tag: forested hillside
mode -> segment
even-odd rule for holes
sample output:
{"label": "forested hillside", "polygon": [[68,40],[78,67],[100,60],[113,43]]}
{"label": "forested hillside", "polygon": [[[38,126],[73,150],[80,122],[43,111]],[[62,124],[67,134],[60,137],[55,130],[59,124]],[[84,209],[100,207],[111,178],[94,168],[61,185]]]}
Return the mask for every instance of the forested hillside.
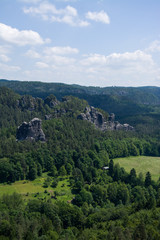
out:
{"label": "forested hillside", "polygon": [[[144,117],[140,123],[131,113],[130,120],[134,122],[135,131],[113,130],[100,131],[93,123],[76,118],[90,105],[87,101],[74,96],[59,96],[58,101],[51,90],[52,95],[43,94],[43,98],[39,98],[36,93],[30,92],[26,85],[22,86],[29,95],[20,95],[12,90],[5,87],[0,87],[0,180],[1,186],[14,186],[15,181],[23,181],[24,185],[29,181],[40,179],[43,184],[44,192],[49,197],[38,197],[41,193],[37,192],[33,197],[29,197],[29,193],[21,194],[4,194],[0,199],[0,239],[50,239],[120,239],[156,239],[160,239],[160,221],[159,217],[160,211],[160,181],[153,181],[149,169],[146,175],[137,174],[134,168],[128,173],[119,164],[115,164],[113,159],[119,157],[137,156],[141,155],[152,156],[160,156],[159,130],[158,107],[154,116],[149,115],[147,121]],[[42,128],[45,135],[45,141],[37,141],[33,139],[20,141],[16,139],[17,129],[24,121],[28,123],[34,118],[40,118],[42,122]],[[55,191],[58,182],[66,179],[70,182],[68,186],[72,193],[72,199],[61,201],[57,199],[59,192]],[[109,114],[102,110],[98,109],[107,122]],[[13,81],[18,92],[23,93],[20,85]],[[156,102],[146,107],[149,112],[153,109]],[[42,83],[34,83],[30,89],[34,89],[34,84],[40,87]],[[48,190],[50,186],[53,190],[52,196]],[[41,95],[45,89],[40,89]],[[88,98],[96,95],[89,94]],[[154,120],[157,123],[152,126]],[[80,89],[82,87],[74,87]]]}
{"label": "forested hillside", "polygon": [[157,125],[157,119],[159,119],[160,111],[159,107],[160,101],[160,88],[156,87],[108,87],[104,88],[96,87],[87,87],[76,85],[70,85],[58,83],[27,82],[19,81],[14,81],[0,80],[0,86],[4,86],[8,87],[12,89],[17,93],[22,95],[26,94],[44,99],[51,94],[55,95],[59,101],[63,96],[70,95],[75,96],[81,99],[85,99],[90,105],[104,110],[109,113],[115,113],[117,120],[123,123],[128,123],[134,126],[139,125],[139,129],[143,129],[144,121],[148,126],[153,120],[152,125]]}

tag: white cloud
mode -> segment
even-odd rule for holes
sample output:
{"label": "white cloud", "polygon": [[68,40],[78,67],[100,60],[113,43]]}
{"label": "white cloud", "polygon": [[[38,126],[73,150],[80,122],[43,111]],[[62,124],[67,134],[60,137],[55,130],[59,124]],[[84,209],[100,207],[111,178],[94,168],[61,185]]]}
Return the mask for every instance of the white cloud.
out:
{"label": "white cloud", "polygon": [[65,15],[65,16],[61,18],[53,16],[51,17],[51,21],[54,22],[64,23],[74,27],[77,26],[82,27],[86,27],[90,25],[90,23],[86,21],[80,20],[79,19],[75,20],[73,16]]}
{"label": "white cloud", "polygon": [[39,58],[42,56],[39,54],[39,53],[34,50],[31,49],[27,51],[25,55],[31,58],[36,58],[34,59]]}
{"label": "white cloud", "polygon": [[41,2],[39,6],[35,7],[24,8],[24,13],[29,14],[38,15],[42,16],[46,14],[64,15],[71,16],[77,16],[77,10],[74,8],[68,5],[66,8],[62,9],[58,9],[52,4],[48,2]]}
{"label": "white cloud", "polygon": [[78,22],[78,25],[81,27],[86,27],[90,25],[91,24],[87,21],[84,21],[82,20]]}
{"label": "white cloud", "polygon": [[153,60],[151,55],[144,52],[140,50],[138,50],[134,52],[127,52],[120,54],[122,53],[114,53],[106,57],[107,63],[110,63],[112,61],[116,62],[127,61],[125,62],[130,61],[135,62],[137,61],[150,62],[148,63],[153,64]]}
{"label": "white cloud", "polygon": [[[47,68],[52,65],[52,66],[57,67],[55,66],[60,66],[62,67],[63,65],[68,66],[71,64],[71,65],[75,63],[76,59],[71,57],[68,55],[74,55],[79,53],[79,51],[77,48],[73,48],[69,46],[62,47],[58,46],[54,47],[46,47],[41,51],[43,52],[38,52],[33,49],[29,49],[24,55],[33,59],[43,59],[43,61],[39,61],[34,64],[39,68]],[[70,57],[68,57],[64,56],[67,55]]]}
{"label": "white cloud", "polygon": [[[157,79],[160,74],[160,70],[153,60],[151,55],[143,51],[139,50],[133,52],[115,53],[108,55],[95,54],[85,55],[80,57],[79,54],[74,58],[69,57],[65,57],[66,54],[78,53],[76,49],[73,51],[74,48],[68,47],[54,47],[52,48],[45,48],[43,52],[43,62],[36,63],[37,68],[42,71],[44,71],[40,77],[42,81],[42,75],[43,77],[45,72],[48,81],[52,81],[52,77],[54,74],[54,81],[61,82],[71,83],[75,83],[85,85],[110,86],[114,85],[121,86],[123,85],[128,86],[149,85],[150,81]],[[40,74],[40,72],[34,72],[34,74]]]}
{"label": "white cloud", "polygon": [[1,72],[16,72],[21,70],[22,69],[18,66],[14,66],[5,64],[1,64],[0,62],[0,68]]}
{"label": "white cloud", "polygon": [[[115,53],[107,54],[109,55],[95,53],[87,55],[80,55],[79,50],[76,48],[69,46],[57,46],[49,47],[43,46],[43,48],[29,47],[27,53],[20,51],[20,58],[24,57],[24,61],[28,60],[25,56],[33,58],[25,64],[22,58],[23,67],[21,69],[16,62],[19,56],[16,56],[13,64],[9,54],[12,53],[14,48],[6,45],[0,45],[0,70],[1,78],[17,79],[30,80],[34,81],[38,80],[52,82],[54,77],[54,82],[74,83],[76,84],[98,86],[131,86],[154,85],[160,85],[159,81],[160,79],[160,68],[156,62],[155,56],[159,55],[154,53],[157,48],[158,50],[158,42],[152,46],[153,51],[139,50],[131,52]],[[19,55],[19,50],[15,52]],[[10,60],[9,64],[6,63]]]}
{"label": "white cloud", "polygon": [[107,24],[111,23],[110,22],[110,19],[106,12],[102,11],[98,12],[93,12],[89,11],[86,15],[86,18],[97,22],[101,22]]}
{"label": "white cloud", "polygon": [[[69,57],[71,56],[69,55],[75,55],[79,53],[79,51],[77,48],[73,48],[69,46],[62,47],[58,46],[54,46],[56,47],[45,47],[40,55],[39,53],[38,53],[33,50],[31,50],[27,51],[26,55],[33,58],[38,58],[39,56],[42,60],[43,58],[43,63],[47,64],[48,66],[51,65],[55,67],[57,66],[61,66],[62,67],[63,65],[68,66],[73,64],[76,62],[76,58]],[[42,66],[42,65],[40,61],[40,65],[38,61],[38,66],[36,62],[37,67]],[[47,65],[43,65],[45,68],[46,66]],[[67,58],[66,56],[67,54]]]}
{"label": "white cloud", "polygon": [[77,2],[77,0],[55,0],[58,2]]}
{"label": "white cloud", "polygon": [[53,14],[57,14],[59,13],[55,6],[54,5],[47,2],[42,2],[39,6],[35,7],[31,7],[27,8],[25,7],[23,10],[25,14],[30,14],[43,16],[43,15],[51,13]]}
{"label": "white cloud", "polygon": [[122,62],[126,64],[126,65],[130,63],[128,62],[146,62],[152,64],[153,64],[153,60],[151,55],[139,50],[138,50],[134,52],[117,53],[113,53],[107,56],[98,54],[92,54],[84,58],[81,62],[82,65],[89,65],[96,64],[103,65],[120,64],[121,66]]}
{"label": "white cloud", "polygon": [[51,54],[62,55],[75,54],[79,53],[79,50],[76,48],[72,48],[68,46],[64,47],[60,47],[56,46],[57,47],[46,47],[44,51],[45,53],[45,54],[49,55]]}
{"label": "white cloud", "polygon": [[41,69],[48,68],[49,66],[49,65],[43,62],[36,62],[36,66]]}
{"label": "white cloud", "polygon": [[81,62],[82,65],[86,65],[99,64],[101,65],[106,64],[106,56],[98,54],[90,54],[90,55],[85,57]]}
{"label": "white cloud", "polygon": [[65,15],[75,16],[75,18],[78,14],[77,15],[77,10],[74,8],[70,6],[68,6],[61,12],[64,12]]}
{"label": "white cloud", "polygon": [[9,60],[11,59],[7,56],[3,54],[0,54],[0,61],[5,62],[11,61]]}
{"label": "white cloud", "polygon": [[60,9],[58,9],[52,4],[48,2],[43,2],[38,5],[39,6],[33,7],[34,6],[27,8],[26,6],[23,10],[25,14],[30,14],[34,16],[40,16],[43,20],[48,21],[54,22],[65,23],[72,26],[76,26],[85,27],[89,25],[89,22],[80,19],[78,15],[77,9],[73,8],[75,7],[69,6],[69,5],[64,8]]}
{"label": "white cloud", "polygon": [[10,26],[0,23],[0,38],[7,42],[21,46],[30,45],[34,45],[45,44],[43,43],[48,42],[48,39],[44,40],[41,37],[37,32],[30,30],[23,30],[21,31],[15,28],[13,28]]}
{"label": "white cloud", "polygon": [[160,52],[160,41],[156,40],[155,41],[154,40],[146,50],[148,52]]}
{"label": "white cloud", "polygon": [[7,56],[10,51],[10,46],[1,45],[0,48],[0,61],[5,62],[9,62],[11,60],[10,57]]}
{"label": "white cloud", "polygon": [[0,45],[0,53],[2,54],[6,54],[10,52],[11,47],[7,45]]}
{"label": "white cloud", "polygon": [[113,86],[111,85],[120,86],[137,86],[150,85],[154,85],[153,83],[160,75],[160,69],[153,60],[152,55],[146,53],[145,51],[138,50],[134,52],[117,53],[113,53],[107,56],[98,54],[92,54],[85,56],[80,60],[79,64],[82,68],[83,73],[86,77],[87,81],[87,85],[107,86]]}
{"label": "white cloud", "polygon": [[43,0],[20,0],[18,1],[30,4],[36,4],[42,1]]}
{"label": "white cloud", "polygon": [[54,64],[55,65],[61,65],[59,66],[73,64],[76,60],[73,58],[67,57],[56,55],[47,55],[49,56],[45,56],[44,59],[45,62]]}

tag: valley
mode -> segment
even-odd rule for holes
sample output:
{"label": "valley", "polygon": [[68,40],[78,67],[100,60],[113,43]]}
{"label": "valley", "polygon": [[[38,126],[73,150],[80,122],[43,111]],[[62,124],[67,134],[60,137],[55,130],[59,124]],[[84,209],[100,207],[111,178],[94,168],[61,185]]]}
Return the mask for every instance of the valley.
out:
{"label": "valley", "polygon": [[[49,88],[47,84],[43,83],[0,81],[6,85],[0,87],[0,222],[0,238],[7,240],[17,239],[22,240],[54,239],[59,240],[103,239],[134,240],[138,238],[134,236],[142,236],[138,239],[144,239],[156,240],[160,238],[159,224],[160,204],[160,170],[159,166],[160,156],[160,127],[158,93],[148,96],[148,103],[142,101],[147,89],[115,88],[111,89],[85,88],[78,86],[72,86],[69,91],[69,86],[56,84],[58,98],[54,94],[53,88]],[[90,91],[84,94],[79,95],[82,90]],[[37,95],[35,84],[40,91]],[[22,90],[29,94],[21,95]],[[147,238],[143,237],[144,231]],[[132,89],[135,95],[133,99]],[[100,106],[104,106],[101,110]]]}

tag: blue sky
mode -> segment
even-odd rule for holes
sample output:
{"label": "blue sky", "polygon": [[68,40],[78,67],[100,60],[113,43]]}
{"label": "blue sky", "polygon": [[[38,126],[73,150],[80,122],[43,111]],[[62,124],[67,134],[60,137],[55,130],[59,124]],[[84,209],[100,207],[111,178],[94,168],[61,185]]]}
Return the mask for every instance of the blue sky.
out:
{"label": "blue sky", "polygon": [[69,84],[77,84],[89,86],[160,86],[160,0],[0,0],[0,78],[21,80],[26,81],[61,82]]}

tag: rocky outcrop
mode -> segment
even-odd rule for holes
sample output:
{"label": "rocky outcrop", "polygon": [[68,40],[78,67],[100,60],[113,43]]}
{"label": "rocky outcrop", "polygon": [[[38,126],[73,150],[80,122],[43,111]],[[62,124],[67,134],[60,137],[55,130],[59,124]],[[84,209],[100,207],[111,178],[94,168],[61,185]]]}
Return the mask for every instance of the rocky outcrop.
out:
{"label": "rocky outcrop", "polygon": [[86,107],[84,113],[82,113],[79,115],[78,115],[77,119],[86,120],[94,124],[96,128],[97,128],[103,131],[110,130],[124,130],[129,131],[134,130],[134,128],[128,124],[121,124],[117,121],[115,121],[115,114],[113,113],[109,116],[108,120],[105,119],[102,113],[98,111],[93,107]]}
{"label": "rocky outcrop", "polygon": [[17,107],[21,109],[23,111],[27,110],[30,111],[39,111],[43,105],[43,101],[42,99],[37,97],[38,98],[35,98],[31,96],[25,95],[26,96],[22,96],[18,101],[17,99]]}
{"label": "rocky outcrop", "polygon": [[127,124],[121,124],[117,121],[107,121],[106,124],[106,130],[121,130],[130,131],[134,130],[134,127],[133,127],[126,123]]}
{"label": "rocky outcrop", "polygon": [[101,130],[105,130],[106,128],[106,123],[104,119],[103,114],[98,111],[93,107],[86,107],[84,113],[82,113],[79,115],[78,115],[77,119],[86,120],[94,124],[96,128],[100,128]]}
{"label": "rocky outcrop", "polygon": [[56,106],[60,104],[60,103],[52,93],[51,95],[47,97],[44,101],[44,104],[47,104],[50,108],[54,108]]}
{"label": "rocky outcrop", "polygon": [[29,123],[25,122],[24,122],[18,127],[16,136],[18,141],[25,140],[30,140],[41,141],[45,141],[45,135],[41,127],[41,121],[42,123],[41,119],[37,118],[32,119]]}
{"label": "rocky outcrop", "polygon": [[45,120],[50,120],[54,118],[58,118],[64,115],[69,112],[69,110],[67,111],[63,108],[59,109],[55,109],[55,110],[52,114],[46,115],[45,116]]}

